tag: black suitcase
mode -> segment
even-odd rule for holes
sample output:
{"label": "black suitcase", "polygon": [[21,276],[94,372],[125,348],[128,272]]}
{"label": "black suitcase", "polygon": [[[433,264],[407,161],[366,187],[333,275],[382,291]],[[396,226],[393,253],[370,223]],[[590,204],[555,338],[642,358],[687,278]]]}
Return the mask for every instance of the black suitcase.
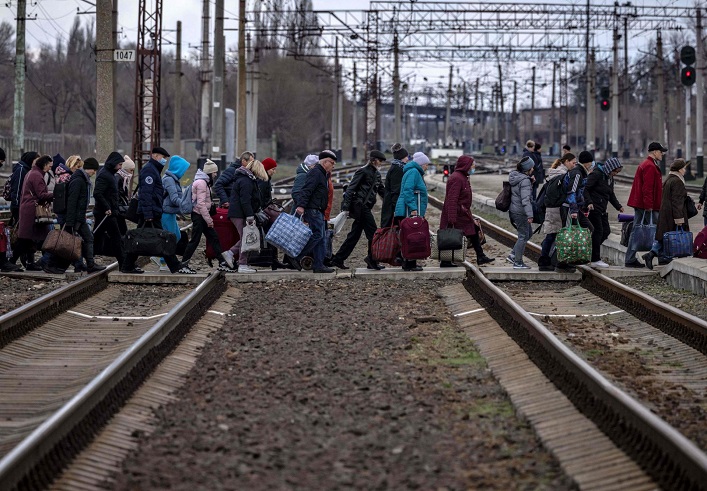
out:
{"label": "black suitcase", "polygon": [[140,256],[155,256],[160,257],[176,255],[177,240],[173,233],[154,227],[144,227],[132,230],[128,230],[124,238],[124,249],[126,254],[134,254]]}

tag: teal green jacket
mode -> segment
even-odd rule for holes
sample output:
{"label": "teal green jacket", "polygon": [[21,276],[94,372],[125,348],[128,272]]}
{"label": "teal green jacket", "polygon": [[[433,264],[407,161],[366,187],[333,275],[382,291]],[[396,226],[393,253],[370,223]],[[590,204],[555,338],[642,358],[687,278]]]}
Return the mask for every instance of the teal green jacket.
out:
{"label": "teal green jacket", "polygon": [[[395,210],[395,216],[406,217],[413,211],[417,211],[419,216],[425,216],[428,201],[427,188],[423,178],[424,172],[421,166],[416,161],[410,161],[404,167],[404,174],[402,179],[400,195],[397,202]],[[418,210],[418,197],[417,192],[419,192],[420,204]]]}

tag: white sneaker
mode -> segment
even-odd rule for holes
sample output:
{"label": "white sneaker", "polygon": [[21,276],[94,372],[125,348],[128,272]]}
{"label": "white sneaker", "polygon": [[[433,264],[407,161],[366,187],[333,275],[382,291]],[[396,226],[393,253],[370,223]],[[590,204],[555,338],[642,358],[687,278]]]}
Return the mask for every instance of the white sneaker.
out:
{"label": "white sneaker", "polygon": [[239,265],[238,268],[238,273],[247,273],[245,274],[255,273],[258,271],[252,268],[247,265]]}
{"label": "white sneaker", "polygon": [[234,256],[233,254],[229,249],[222,254],[224,260],[227,264],[230,269],[234,269],[234,260],[233,262]]}
{"label": "white sneaker", "polygon": [[606,268],[610,267],[610,265],[600,260],[601,261],[592,262],[591,261],[590,266],[598,268]]}

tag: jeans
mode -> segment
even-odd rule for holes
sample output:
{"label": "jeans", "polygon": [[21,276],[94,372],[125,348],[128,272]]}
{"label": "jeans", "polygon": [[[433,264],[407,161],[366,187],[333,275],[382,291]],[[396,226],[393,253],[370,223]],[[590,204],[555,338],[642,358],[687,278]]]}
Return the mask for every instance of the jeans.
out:
{"label": "jeans", "polygon": [[[637,261],[636,256],[637,251],[634,242],[634,235],[632,231],[631,237],[630,235],[625,258],[625,264],[633,263]],[[643,223],[644,217],[648,218],[647,211],[643,209],[634,208],[634,220],[633,222],[634,230],[637,225]],[[654,210],[652,212],[653,223],[657,225],[659,212]]]}
{"label": "jeans", "polygon": [[608,217],[608,213],[602,213],[592,210],[589,214],[589,222],[593,225],[594,229],[592,233],[592,246],[591,261],[596,262],[601,260],[600,249],[603,242],[607,239],[610,234],[610,226]]}
{"label": "jeans", "polygon": [[517,224],[517,232],[518,238],[516,244],[514,245],[512,253],[515,259],[515,264],[519,264],[523,263],[523,256],[526,245],[532,234],[532,224],[527,222],[527,216],[524,214],[517,214],[511,213],[510,217],[513,223]]}
{"label": "jeans", "polygon": [[359,218],[354,220],[351,229],[344,242],[334,256],[333,259],[337,259],[343,262],[348,258],[353,251],[361,236],[364,231],[368,242],[368,255],[370,259],[371,246],[371,242],[377,228],[375,219],[370,209],[364,207]]}
{"label": "jeans", "polygon": [[326,225],[324,219],[323,214],[320,210],[311,208],[306,208],[304,214],[304,219],[308,224],[313,233],[308,242],[303,249],[297,259],[301,259],[307,255],[312,254],[314,263],[313,266],[314,270],[324,269],[325,247],[325,235]]}
{"label": "jeans", "polygon": [[192,235],[190,240],[186,247],[182,260],[183,263],[187,263],[192,257],[200,242],[202,234],[206,236],[206,239],[213,249],[220,264],[223,264],[222,250],[217,233],[213,227],[208,227],[208,225],[200,213],[192,212],[191,214],[192,224]]}

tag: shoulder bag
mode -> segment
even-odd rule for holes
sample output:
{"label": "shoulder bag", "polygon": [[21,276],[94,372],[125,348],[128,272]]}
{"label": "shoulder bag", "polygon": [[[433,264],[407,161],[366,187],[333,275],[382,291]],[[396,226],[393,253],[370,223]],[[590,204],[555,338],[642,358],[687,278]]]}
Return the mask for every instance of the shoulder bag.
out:
{"label": "shoulder bag", "polygon": [[[51,208],[48,203],[41,204],[38,200],[35,203],[35,223],[40,224],[49,224],[54,222]],[[34,194],[30,190],[30,194],[37,199]]]}

